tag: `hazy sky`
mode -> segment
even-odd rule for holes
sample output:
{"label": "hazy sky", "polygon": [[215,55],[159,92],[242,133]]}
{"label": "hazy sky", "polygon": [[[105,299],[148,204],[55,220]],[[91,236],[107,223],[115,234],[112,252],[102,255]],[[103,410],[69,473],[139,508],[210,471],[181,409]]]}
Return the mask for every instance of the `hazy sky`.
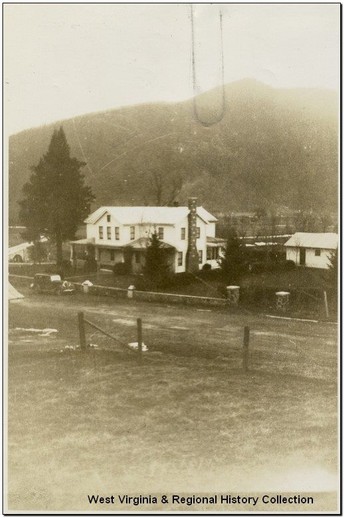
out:
{"label": "hazy sky", "polygon": [[[190,5],[174,5],[64,4],[6,4],[4,8],[5,40],[4,48],[5,58],[5,126],[9,134],[31,127],[82,114],[142,102],[183,100],[193,96],[191,49]],[[339,5],[323,4],[270,5],[246,4],[226,4],[208,5],[194,4],[196,68],[200,90],[206,90],[221,83],[219,9],[223,14],[224,70],[226,82],[251,77],[276,87],[315,87],[339,89]]]}

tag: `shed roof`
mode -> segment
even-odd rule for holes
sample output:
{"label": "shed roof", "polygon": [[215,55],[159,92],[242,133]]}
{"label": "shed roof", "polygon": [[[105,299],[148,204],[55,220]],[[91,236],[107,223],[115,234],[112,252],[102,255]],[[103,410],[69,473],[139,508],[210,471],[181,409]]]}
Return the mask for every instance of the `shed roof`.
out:
{"label": "shed roof", "polygon": [[296,232],[283,246],[290,247],[317,248],[322,249],[336,249],[338,245],[338,235],[335,233],[312,233]]}
{"label": "shed roof", "polygon": [[[150,206],[130,207],[123,207],[105,206],[99,208],[94,212],[88,216],[84,223],[92,224],[96,223],[103,215],[108,214],[112,215],[114,219],[122,224],[158,224],[173,225],[184,219],[189,213],[188,207],[154,207]],[[217,219],[202,207],[197,207],[197,215],[207,223],[217,221]]]}

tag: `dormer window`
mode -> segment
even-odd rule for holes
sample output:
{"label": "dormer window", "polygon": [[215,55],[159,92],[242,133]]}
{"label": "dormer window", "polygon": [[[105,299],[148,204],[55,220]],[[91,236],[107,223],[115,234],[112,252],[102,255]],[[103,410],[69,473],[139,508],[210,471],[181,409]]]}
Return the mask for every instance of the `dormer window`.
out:
{"label": "dormer window", "polygon": [[107,215],[107,222],[111,222],[111,215]]}

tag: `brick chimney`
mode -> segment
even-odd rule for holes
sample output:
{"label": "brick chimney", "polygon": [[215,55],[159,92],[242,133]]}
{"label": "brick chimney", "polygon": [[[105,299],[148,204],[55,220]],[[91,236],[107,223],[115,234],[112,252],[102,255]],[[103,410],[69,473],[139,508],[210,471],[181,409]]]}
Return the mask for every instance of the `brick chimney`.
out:
{"label": "brick chimney", "polygon": [[190,272],[199,272],[199,261],[197,248],[196,244],[197,240],[197,198],[193,197],[188,199],[188,206],[189,210],[188,219],[188,247],[186,257],[186,270]]}

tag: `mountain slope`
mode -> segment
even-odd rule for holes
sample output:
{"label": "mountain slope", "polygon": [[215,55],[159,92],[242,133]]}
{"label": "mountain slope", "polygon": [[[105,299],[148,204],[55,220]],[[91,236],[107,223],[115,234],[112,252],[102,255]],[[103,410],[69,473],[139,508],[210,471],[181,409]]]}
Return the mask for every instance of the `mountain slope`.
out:
{"label": "mountain slope", "polygon": [[183,179],[183,188],[177,200],[184,203],[188,195],[197,196],[208,209],[229,211],[253,209],[258,206],[269,207],[287,206],[299,209],[305,207],[317,210],[334,209],[337,201],[337,99],[333,92],[322,90],[287,90],[275,89],[252,80],[244,80],[227,85],[225,89],[225,106],[223,114],[221,90],[215,89],[196,97],[198,115],[204,122],[221,116],[221,121],[208,127],[199,122],[195,117],[193,100],[173,104],[163,103],[132,106],[100,113],[90,114],[19,133],[9,138],[9,171],[10,221],[18,222],[18,201],[21,197],[21,188],[30,176],[30,169],[46,151],[54,128],[62,123],[74,156],[87,162],[83,172],[97,197],[95,206],[117,204],[137,205],[142,204],[157,204],[157,183],[162,185],[162,200],[166,199],[176,177]]}

